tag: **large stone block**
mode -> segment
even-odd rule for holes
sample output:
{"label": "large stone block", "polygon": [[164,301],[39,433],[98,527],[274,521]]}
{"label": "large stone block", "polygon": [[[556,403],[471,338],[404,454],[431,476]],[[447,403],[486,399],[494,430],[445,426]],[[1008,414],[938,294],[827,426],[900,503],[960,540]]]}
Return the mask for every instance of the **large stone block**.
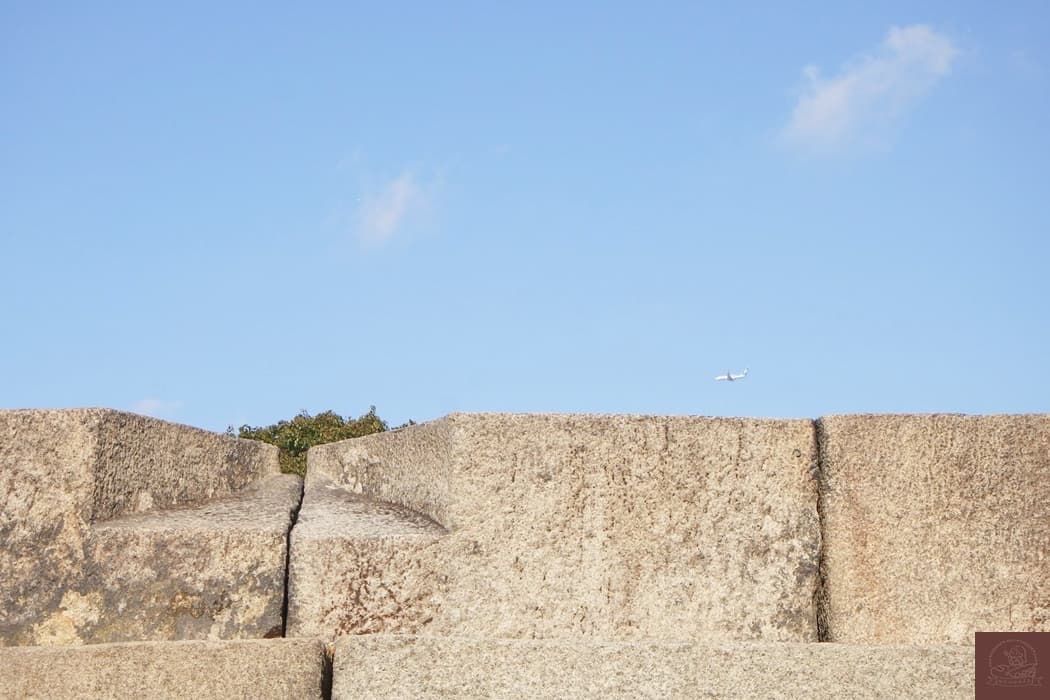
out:
{"label": "large stone block", "polygon": [[[713,638],[815,641],[815,603],[820,535],[812,468],[817,457],[812,421],[629,416],[457,414],[427,424],[311,449],[302,517],[292,534],[289,628],[290,634],[350,634],[386,632],[534,637],[587,636],[603,638]],[[384,516],[361,516],[377,508]]]}
{"label": "large stone block", "polygon": [[336,700],[414,698],[570,698],[604,700],[615,698],[710,698],[752,700],[756,698],[835,698],[895,700],[928,698],[938,700],[973,698],[974,678],[973,648],[957,646],[922,647],[763,642],[662,642],[642,641],[606,642],[587,639],[527,640],[369,635],[340,638],[336,643],[332,697]]}
{"label": "large stone block", "polygon": [[210,501],[201,506],[133,515],[107,521],[92,528],[87,543],[83,592],[77,594],[78,619],[65,608],[38,627],[38,639],[45,630],[59,635],[74,631],[82,638],[94,642],[137,640],[216,639],[282,637],[287,536],[292,512],[300,500],[301,481],[293,475],[276,475],[260,480],[234,495]]}
{"label": "large stone block", "polygon": [[139,416],[101,409],[0,412],[0,645],[67,644],[121,640],[256,636],[280,633],[287,529],[300,495],[297,478],[280,475],[275,447]]}
{"label": "large stone block", "polygon": [[148,642],[91,645],[76,647],[30,647],[0,648],[0,697],[15,700],[64,700],[144,698],[248,698],[255,700],[319,699],[323,697],[326,664],[324,644],[320,640],[297,639],[268,640]]}
{"label": "large stone block", "polygon": [[1050,631],[1050,416],[864,415],[821,418],[827,620],[831,641],[866,643],[973,643],[975,631]]}

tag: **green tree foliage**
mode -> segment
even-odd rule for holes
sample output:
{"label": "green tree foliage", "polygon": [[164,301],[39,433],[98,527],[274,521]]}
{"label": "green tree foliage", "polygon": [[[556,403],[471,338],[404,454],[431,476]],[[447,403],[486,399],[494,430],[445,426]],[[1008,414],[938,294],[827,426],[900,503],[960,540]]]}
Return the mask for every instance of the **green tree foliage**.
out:
{"label": "green tree foliage", "polygon": [[[386,431],[389,425],[376,414],[375,406],[371,406],[369,412],[355,419],[344,418],[332,411],[326,411],[313,416],[304,410],[290,420],[282,420],[275,424],[263,427],[241,426],[236,433],[237,437],[259,440],[276,446],[280,449],[279,459],[282,472],[305,475],[307,450],[312,446]],[[233,434],[232,426],[227,432]]]}

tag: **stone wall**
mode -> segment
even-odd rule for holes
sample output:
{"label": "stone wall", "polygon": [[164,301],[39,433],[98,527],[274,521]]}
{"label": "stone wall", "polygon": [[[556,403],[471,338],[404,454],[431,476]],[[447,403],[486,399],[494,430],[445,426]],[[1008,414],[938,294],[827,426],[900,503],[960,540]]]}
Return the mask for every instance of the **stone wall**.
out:
{"label": "stone wall", "polygon": [[823,486],[822,507],[826,540],[824,558],[829,639],[852,643],[972,643],[977,630],[1050,631],[1050,416],[872,415],[821,418]]}
{"label": "stone wall", "polygon": [[[157,688],[157,696],[358,697],[973,697],[973,634],[979,630],[1050,631],[1050,416],[831,416],[816,421],[639,416],[456,414],[430,423],[311,449],[305,490],[296,477],[278,474],[275,448],[111,410],[0,411],[0,647],[0,697],[109,697]],[[272,673],[272,664],[288,666],[288,676]]]}
{"label": "stone wall", "polygon": [[32,411],[0,411],[0,609],[0,645],[54,645],[146,639],[236,638],[282,633],[287,530],[301,493],[297,478],[280,475],[275,447],[135,415],[100,409]]}
{"label": "stone wall", "polygon": [[[668,637],[816,641],[815,606],[820,538],[815,479],[816,444],[812,421],[626,416],[459,414],[422,426],[311,449],[302,516],[303,533],[293,532],[289,629],[306,635],[390,632],[535,638],[580,635],[610,639]],[[405,518],[369,532],[328,529],[320,546],[304,546],[315,536],[314,517],[364,498],[392,502],[433,519],[425,538],[403,535]],[[355,580],[368,580],[361,572],[377,572],[368,594],[344,583],[346,562],[354,560]]]}

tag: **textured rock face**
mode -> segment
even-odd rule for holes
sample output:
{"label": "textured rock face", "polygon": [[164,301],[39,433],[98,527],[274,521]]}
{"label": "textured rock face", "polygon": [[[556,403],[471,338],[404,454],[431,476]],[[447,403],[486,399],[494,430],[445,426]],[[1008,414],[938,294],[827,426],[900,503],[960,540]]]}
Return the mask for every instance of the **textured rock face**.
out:
{"label": "textured rock face", "polygon": [[49,648],[37,647],[0,649],[0,698],[54,700],[73,700],[113,698],[244,698],[276,700],[322,698],[324,647],[319,640],[273,639],[269,640],[157,642],[106,644],[69,648]]}
{"label": "textured rock face", "polygon": [[100,409],[42,411],[0,411],[0,569],[0,645],[67,644],[115,640],[258,636],[281,629],[286,532],[299,495],[297,479],[279,475],[275,447],[138,416]]}
{"label": "textured rock face", "polygon": [[399,506],[377,502],[342,489],[324,479],[317,479],[312,484],[310,501],[304,503],[292,534],[289,582],[288,633],[293,636],[330,636],[334,630],[352,630],[358,634],[413,631],[427,624],[433,616],[434,596],[440,587],[440,579],[433,564],[434,548],[447,531],[427,517]]}
{"label": "textured rock face", "polygon": [[[127,516],[92,527],[88,540],[82,601],[97,600],[92,620],[85,619],[75,632],[85,641],[98,642],[136,640],[261,638],[282,636],[287,535],[292,513],[300,498],[300,480],[295,475],[275,475],[258,482],[233,495],[197,507]],[[59,621],[69,615],[60,612]]]}
{"label": "textured rock face", "polygon": [[[92,646],[0,648],[0,697],[323,697],[328,678],[323,645],[311,640],[106,644],[123,640],[208,640],[282,635],[285,571],[288,564],[288,636],[338,638],[333,697],[720,697],[954,698],[974,693],[974,630],[1050,631],[1050,416],[838,416],[812,421],[629,416],[457,414],[431,423],[312,449],[304,504],[288,537],[303,486],[296,477],[278,474],[276,448],[114,411],[91,409],[66,411],[0,411],[0,645],[82,645]],[[819,618],[832,643],[816,643]]]}
{"label": "textured rock face", "polygon": [[[655,417],[479,414],[453,416],[421,426],[314,448],[310,454],[302,523],[293,534],[289,619],[289,632],[336,634],[391,631],[512,637],[709,638],[813,641],[816,637],[814,598],[820,537],[812,466],[817,456],[812,421]],[[336,526],[338,509],[376,508],[379,500],[418,512],[391,511],[381,527]]]}
{"label": "textured rock face", "polygon": [[70,580],[79,576],[86,533],[91,518],[92,462],[96,441],[97,414],[62,411],[0,411],[0,573],[0,644],[32,644],[37,641],[32,627],[58,608]]}
{"label": "textured rock face", "polygon": [[975,630],[1050,631],[1050,416],[871,415],[826,417],[821,420],[824,489],[825,571],[830,640],[854,643],[973,643]]}
{"label": "textured rock face", "polygon": [[599,642],[585,639],[519,640],[407,637],[387,635],[344,637],[337,642],[334,664],[333,698],[337,700],[364,697],[376,700],[399,698],[609,698],[713,698],[751,700],[755,698],[834,698],[899,700],[903,698],[941,700],[973,698],[974,672],[972,649],[958,646],[906,647],[754,642]]}

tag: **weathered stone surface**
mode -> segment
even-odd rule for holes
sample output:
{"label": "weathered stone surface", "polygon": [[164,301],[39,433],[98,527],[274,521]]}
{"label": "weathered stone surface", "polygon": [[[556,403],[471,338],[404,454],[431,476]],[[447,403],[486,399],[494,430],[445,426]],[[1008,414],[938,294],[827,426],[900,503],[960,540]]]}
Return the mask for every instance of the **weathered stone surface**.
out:
{"label": "weathered stone surface", "polygon": [[282,636],[287,536],[293,510],[299,505],[301,486],[298,476],[278,475],[263,479],[235,494],[197,507],[127,516],[92,527],[88,543],[78,623],[69,630],[70,612],[62,610],[38,628],[38,636],[52,620],[56,620],[61,634],[70,631],[89,642],[144,640],[257,638]]}
{"label": "weathered stone surface", "polygon": [[974,689],[973,648],[952,645],[924,647],[866,646],[818,643],[724,642],[603,642],[587,639],[527,640],[445,638],[384,635],[342,637],[336,644],[332,697],[336,700],[355,698],[587,698],[606,700],[613,698],[714,698],[750,700],[760,698],[932,699],[973,698]]}
{"label": "weathered stone surface", "polygon": [[[814,478],[815,440],[812,421],[629,416],[456,414],[432,423],[311,449],[302,521],[293,533],[289,626],[292,633],[331,634],[393,631],[510,637],[709,638],[810,641],[816,638],[814,597],[820,539]],[[404,512],[364,533],[358,525],[320,527],[314,523],[339,521],[332,505],[337,486],[373,501],[394,503],[429,517],[434,523],[408,533]]]}
{"label": "weathered stone surface", "polygon": [[1050,416],[864,415],[821,418],[826,594],[830,640],[857,643],[973,643],[975,631],[1050,631]]}
{"label": "weathered stone surface", "polygon": [[[66,644],[129,638],[113,620],[124,619],[131,638],[148,628],[154,638],[166,629],[198,636],[235,636],[259,632],[256,623],[238,631],[237,624],[254,620],[273,628],[273,614],[259,614],[257,608],[273,609],[271,598],[282,599],[284,540],[276,533],[286,530],[298,498],[293,480],[279,476],[276,447],[106,409],[52,410],[0,411],[0,572],[0,645]],[[219,532],[189,525],[185,515],[169,510],[213,502],[229,503],[253,498],[259,503],[241,505],[241,512],[261,509],[253,525],[240,529],[219,527]],[[220,625],[185,624],[186,615],[210,616]],[[268,553],[233,551],[236,546],[261,547],[266,542]],[[244,489],[268,476],[275,480],[260,490]],[[184,622],[158,623],[164,613]],[[149,518],[132,514],[148,513],[159,520],[149,526]],[[192,565],[212,567],[189,574]],[[120,525],[125,518],[144,527]],[[250,568],[235,572],[236,563],[243,563]],[[265,603],[258,597],[266,586]]]}
{"label": "weathered stone surface", "polygon": [[0,648],[0,698],[54,700],[149,698],[243,698],[276,700],[322,698],[325,660],[324,644],[319,640],[299,639],[151,642],[91,645],[78,647],[30,647]]}
{"label": "weathered stone surface", "polygon": [[334,630],[353,630],[356,634],[410,631],[425,625],[434,605],[431,599],[440,584],[430,559],[431,550],[446,531],[431,519],[400,506],[378,502],[345,490],[322,478],[313,480],[310,500],[304,503],[292,534],[289,584],[288,633],[292,636],[316,636],[329,634]]}

